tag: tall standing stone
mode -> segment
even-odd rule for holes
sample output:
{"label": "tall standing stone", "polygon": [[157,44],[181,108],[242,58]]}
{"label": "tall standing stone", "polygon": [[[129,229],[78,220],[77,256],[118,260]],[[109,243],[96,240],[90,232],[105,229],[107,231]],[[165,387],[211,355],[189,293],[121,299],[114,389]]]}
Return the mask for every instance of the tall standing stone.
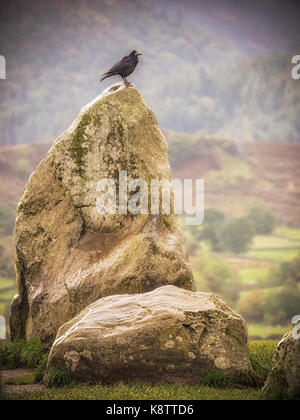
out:
{"label": "tall standing stone", "polygon": [[11,330],[13,339],[20,337],[37,337],[48,348],[53,342],[60,326],[70,320],[88,305],[103,297],[115,294],[148,292],[160,286],[169,284],[191,290],[195,288],[186,250],[174,214],[118,214],[100,214],[96,205],[98,196],[97,185],[103,178],[113,179],[119,192],[119,171],[127,171],[129,181],[138,178],[144,179],[150,188],[151,179],[171,179],[167,144],[154,115],[134,87],[126,88],[122,85],[116,85],[109,88],[99,97],[81,110],[80,114],[70,127],[57,139],[48,153],[29,180],[17,209],[16,230],[16,278],[18,294],[13,300],[11,310]]}

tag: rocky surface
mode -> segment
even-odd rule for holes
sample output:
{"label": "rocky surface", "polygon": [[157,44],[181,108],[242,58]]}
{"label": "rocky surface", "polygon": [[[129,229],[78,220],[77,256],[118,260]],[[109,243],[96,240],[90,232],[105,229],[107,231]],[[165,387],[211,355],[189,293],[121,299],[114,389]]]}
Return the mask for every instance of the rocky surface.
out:
{"label": "rocky surface", "polygon": [[263,390],[264,396],[279,398],[300,398],[300,339],[293,338],[292,333],[288,333],[282,338],[277,347],[276,353],[271,370]]}
{"label": "rocky surface", "polygon": [[247,328],[244,320],[220,299],[210,293],[193,292],[172,286],[165,286],[144,294],[111,296],[99,300],[88,307],[72,320],[61,327],[51,350],[47,368],[67,368],[76,379],[83,381],[101,381],[108,384],[121,381],[132,383],[141,381],[150,383],[175,382],[193,384],[198,384],[201,373],[211,369],[217,369],[227,373],[235,373],[250,370],[247,340]]}
{"label": "rocky surface", "polygon": [[88,305],[102,297],[115,294],[147,292],[163,285],[171,284],[187,289],[194,289],[192,274],[182,237],[174,215],[128,214],[111,214],[100,214],[96,205],[98,197],[97,184],[101,179],[108,178],[115,180],[118,192],[119,186],[119,171],[128,171],[128,181],[140,177],[149,184],[151,179],[171,179],[167,145],[154,115],[135,88],[118,84],[109,88],[90,104],[82,109],[78,117],[69,128],[57,139],[48,153],[29,180],[17,209],[16,232],[16,280],[19,294],[12,301],[11,316],[12,337],[38,337],[45,347],[50,347],[60,326],[74,317]]}

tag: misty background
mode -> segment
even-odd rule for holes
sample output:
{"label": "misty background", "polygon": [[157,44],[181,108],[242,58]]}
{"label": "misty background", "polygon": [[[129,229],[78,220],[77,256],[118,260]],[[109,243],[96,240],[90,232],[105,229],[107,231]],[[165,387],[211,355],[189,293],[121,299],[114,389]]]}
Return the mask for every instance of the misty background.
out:
{"label": "misty background", "polygon": [[0,80],[0,144],[14,144],[41,141],[55,138],[72,122],[80,108],[100,93],[104,87],[119,79],[111,79],[100,85],[98,76],[134,48],[144,53],[135,74],[130,77],[158,117],[161,128],[191,133],[202,133],[226,136],[241,140],[294,142],[299,140],[300,120],[300,83],[291,78],[291,57],[296,54],[300,44],[299,9],[297,2],[272,0],[255,1],[217,0],[74,0],[32,1],[11,0],[2,5],[0,20],[0,52],[7,60],[7,81]]}

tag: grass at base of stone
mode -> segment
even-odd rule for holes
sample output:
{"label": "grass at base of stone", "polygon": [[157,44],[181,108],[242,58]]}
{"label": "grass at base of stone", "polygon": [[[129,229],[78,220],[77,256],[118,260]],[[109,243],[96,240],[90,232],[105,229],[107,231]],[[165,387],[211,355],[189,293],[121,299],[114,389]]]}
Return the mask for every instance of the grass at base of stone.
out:
{"label": "grass at base of stone", "polygon": [[8,385],[30,385],[35,383],[35,373],[30,373],[22,376],[11,378],[6,380],[5,384]]}
{"label": "grass at base of stone", "polygon": [[23,367],[32,368],[37,368],[45,356],[47,354],[37,339],[33,339],[26,342],[25,340],[19,340],[0,346],[0,362],[3,369],[15,369]]}
{"label": "grass at base of stone", "polygon": [[256,342],[250,342],[249,347],[250,360],[254,371],[264,382],[266,380],[272,364],[272,360],[276,352],[277,345],[277,341],[258,341]]}
{"label": "grass at base of stone", "polygon": [[42,383],[45,373],[49,355],[46,352],[41,359],[35,371],[35,377],[34,382],[35,384]]}
{"label": "grass at base of stone", "polygon": [[152,386],[144,384],[129,385],[121,384],[112,386],[90,385],[80,384],[72,387],[54,388],[48,390],[23,393],[7,394],[3,397],[7,400],[258,400],[262,399],[260,391],[251,389],[240,390],[230,389],[216,389],[203,386],[191,386],[175,384],[171,385]]}
{"label": "grass at base of stone", "polygon": [[252,369],[236,374],[230,374],[222,372],[223,371],[213,370],[208,371],[203,375],[199,379],[201,385],[213,388],[226,389],[230,389],[242,387],[257,388],[261,388],[266,380],[271,367],[272,361],[276,351],[277,341],[264,341],[260,342],[249,342],[249,353]]}
{"label": "grass at base of stone", "polygon": [[56,388],[61,387],[72,386],[76,384],[76,382],[73,378],[70,372],[66,369],[62,369],[50,368],[45,374],[42,381],[44,385],[45,385],[50,388]]}
{"label": "grass at base of stone", "polygon": [[210,370],[200,377],[200,385],[207,386],[211,388],[228,389],[233,389],[242,387],[257,388],[261,388],[264,383],[264,379],[253,370],[249,370],[241,372],[237,374],[230,374],[222,372],[223,371]]}
{"label": "grass at base of stone", "polygon": [[[79,399],[104,400],[116,400],[120,399],[129,400],[135,399],[140,400],[155,399],[166,400],[170,399],[179,400],[191,399],[198,400],[256,400],[262,398],[259,388],[265,380],[271,366],[272,359],[276,351],[277,341],[263,341],[258,342],[249,342],[250,359],[252,364],[253,370],[243,373],[238,377],[233,377],[218,371],[209,372],[201,378],[199,386],[190,386],[177,384],[171,385],[152,386],[145,384],[127,385],[123,384],[119,384],[112,386],[108,386],[84,384],[75,384],[68,372],[57,369],[50,369],[44,377],[47,359],[47,354],[44,353],[40,359],[39,365],[34,376],[30,378],[25,376],[15,380],[21,385],[24,381],[33,381],[31,383],[35,383],[39,382],[44,378],[44,384],[48,386],[50,390],[36,391],[23,393],[7,394],[5,398],[11,400],[15,399],[44,400],[62,399],[66,400]],[[15,347],[10,347],[14,356]],[[19,354],[19,350],[15,352]]]}

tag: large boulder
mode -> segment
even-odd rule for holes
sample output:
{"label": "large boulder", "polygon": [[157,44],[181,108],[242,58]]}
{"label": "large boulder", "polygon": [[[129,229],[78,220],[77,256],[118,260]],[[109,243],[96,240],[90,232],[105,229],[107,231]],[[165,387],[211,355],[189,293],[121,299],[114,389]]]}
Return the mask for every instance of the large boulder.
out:
{"label": "large boulder", "polygon": [[81,110],[80,114],[70,127],[56,140],[48,153],[29,180],[17,209],[16,230],[16,280],[19,294],[12,301],[11,316],[11,330],[13,339],[20,337],[38,337],[45,347],[51,346],[60,326],[74,317],[88,305],[102,297],[115,294],[147,292],[163,285],[171,284],[188,289],[194,289],[193,278],[182,236],[173,214],[122,214],[117,205],[117,214],[102,214],[97,205],[99,197],[98,185],[100,181],[107,178],[115,181],[116,188],[119,192],[119,171],[127,171],[128,182],[137,178],[145,180],[149,187],[151,179],[171,179],[167,144],[153,113],[147,106],[135,88],[117,84],[107,89],[103,94]]}
{"label": "large boulder", "polygon": [[273,362],[272,367],[263,390],[263,394],[267,397],[280,398],[300,398],[300,339],[295,339],[291,333],[287,333],[278,344],[275,357]]}
{"label": "large boulder", "polygon": [[47,369],[55,368],[68,369],[75,378],[82,381],[101,381],[106,384],[122,381],[129,383],[142,381],[150,383],[177,382],[192,384],[198,383],[201,373],[211,370],[218,370],[228,373],[235,373],[247,371],[251,368],[248,352],[247,339],[247,328],[244,320],[220,299],[210,293],[193,292],[172,286],[165,286],[144,294],[110,296],[93,303],[72,320],[61,327],[51,350]]}

